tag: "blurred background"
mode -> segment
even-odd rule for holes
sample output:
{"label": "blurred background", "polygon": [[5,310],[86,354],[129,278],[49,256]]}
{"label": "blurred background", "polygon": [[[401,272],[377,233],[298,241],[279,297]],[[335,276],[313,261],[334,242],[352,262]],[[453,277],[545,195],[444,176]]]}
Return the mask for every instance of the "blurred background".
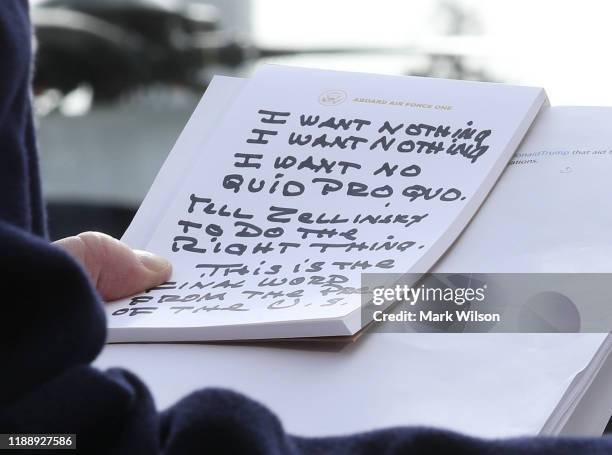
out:
{"label": "blurred background", "polygon": [[32,0],[32,14],[36,35],[37,56],[34,90],[43,183],[48,206],[51,235],[55,239],[87,230],[100,230],[120,238],[213,74],[246,76],[262,62],[390,74],[405,74],[514,83],[544,86],[555,105],[612,105],[608,30],[612,4],[606,1],[510,0],[424,0],[417,2],[394,0],[56,0]]}

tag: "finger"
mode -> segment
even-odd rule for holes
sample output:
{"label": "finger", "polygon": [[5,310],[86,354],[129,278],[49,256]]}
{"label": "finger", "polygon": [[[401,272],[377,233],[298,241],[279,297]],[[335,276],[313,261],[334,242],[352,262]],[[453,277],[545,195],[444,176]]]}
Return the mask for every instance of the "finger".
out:
{"label": "finger", "polygon": [[118,240],[108,235],[96,232],[86,232],[75,236],[59,240],[55,243],[68,251],[83,265],[104,300],[110,301],[129,296],[155,286],[169,279],[171,272],[171,265],[168,261],[161,257],[145,251],[134,250]]}

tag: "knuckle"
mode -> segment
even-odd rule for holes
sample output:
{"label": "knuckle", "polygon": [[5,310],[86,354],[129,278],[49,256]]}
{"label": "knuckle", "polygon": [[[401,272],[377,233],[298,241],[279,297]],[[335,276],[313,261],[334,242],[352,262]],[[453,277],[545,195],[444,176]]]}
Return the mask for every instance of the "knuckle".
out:
{"label": "knuckle", "polygon": [[108,254],[108,236],[98,232],[89,231],[77,235],[83,245],[84,260],[87,266],[91,270],[95,270],[99,265],[104,263]]}

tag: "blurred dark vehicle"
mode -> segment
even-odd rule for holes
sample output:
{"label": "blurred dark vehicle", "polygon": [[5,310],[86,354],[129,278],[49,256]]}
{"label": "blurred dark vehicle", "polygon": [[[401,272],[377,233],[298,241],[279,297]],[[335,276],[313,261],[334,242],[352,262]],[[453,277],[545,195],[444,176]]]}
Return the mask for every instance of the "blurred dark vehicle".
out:
{"label": "blurred dark vehicle", "polygon": [[251,47],[220,31],[218,10],[211,6],[195,2],[175,3],[172,7],[150,0],[49,0],[38,4],[32,13],[37,40],[37,61],[34,85],[37,92],[53,86],[66,94],[85,82],[92,87],[97,100],[111,100],[137,87],[154,83],[177,84],[202,88],[202,68],[212,63],[235,67],[247,58]]}
{"label": "blurred dark vehicle", "polygon": [[[150,0],[47,0],[39,3],[31,10],[36,39],[36,69],[34,77],[34,93],[40,96],[47,91],[58,91],[64,96],[85,85],[91,90],[94,103],[114,102],[137,89],[152,85],[186,86],[201,91],[206,84],[206,76],[202,70],[212,63],[233,67],[249,58],[249,46],[222,32],[219,27],[219,15],[217,9],[205,4],[193,2],[176,2],[170,6]],[[50,234],[53,240],[87,230],[99,230],[119,238],[130,223],[136,208],[72,201],[52,201],[47,205]]]}
{"label": "blurred dark vehicle", "polygon": [[[474,79],[486,79],[484,75],[464,65],[464,57],[472,51],[452,37],[433,43],[418,43],[395,49],[307,48],[293,49],[289,48],[261,49],[234,33],[222,31],[219,11],[215,7],[198,1],[182,0],[42,0],[31,9],[37,46],[34,92],[39,100],[45,99],[46,113],[51,112],[65,98],[85,87],[91,95],[91,103],[96,105],[117,103],[134,92],[151,87],[182,87],[200,94],[211,76],[211,68],[237,68],[246,63],[262,58],[282,57],[300,54],[369,54],[392,53],[401,56],[426,56],[427,65],[420,70],[411,70],[412,74]],[[79,202],[75,200],[50,201],[48,208],[51,237],[58,238],[87,230],[101,230],[117,237],[121,236],[135,212],[135,207],[121,207],[101,201],[96,204]],[[466,16],[452,3],[445,7],[451,20],[449,33],[459,35]],[[113,158],[101,156],[95,160],[108,160]],[[68,122],[65,130],[70,133]],[[117,162],[117,166],[127,165]]]}
{"label": "blurred dark vehicle", "polygon": [[[462,79],[484,79],[484,74],[466,67],[463,59],[474,50],[457,39],[468,16],[453,3],[443,3],[446,14],[449,18],[449,38],[426,43],[416,42],[411,45],[392,49],[386,48],[259,48],[239,36],[221,30],[219,12],[215,7],[200,2],[187,0],[161,3],[155,0],[46,0],[37,4],[32,13],[38,43],[37,62],[34,84],[37,91],[52,87],[67,93],[84,83],[92,87],[96,100],[114,99],[123,93],[138,87],[153,84],[176,84],[200,89],[206,81],[204,69],[212,65],[234,67],[259,58],[279,57],[298,54],[343,54],[354,53],[367,54],[394,53],[408,55],[427,55],[431,64],[419,73]],[[439,74],[438,67],[444,67],[444,74]]]}

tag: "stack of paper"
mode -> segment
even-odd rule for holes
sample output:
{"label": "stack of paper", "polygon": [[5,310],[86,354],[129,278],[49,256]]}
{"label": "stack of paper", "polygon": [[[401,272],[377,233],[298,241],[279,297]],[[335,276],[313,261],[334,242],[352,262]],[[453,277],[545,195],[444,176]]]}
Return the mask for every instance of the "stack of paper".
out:
{"label": "stack of paper", "polygon": [[207,119],[208,103],[198,106],[126,235],[125,241],[172,259],[174,270],[172,282],[148,293],[108,305],[111,341],[177,341],[284,338],[355,335],[362,327],[359,290],[362,273],[426,273],[461,233],[490,191],[546,100],[544,91],[538,88],[412,77],[400,77],[264,66],[245,82],[222,82],[241,86],[231,99],[223,100],[223,112]]}
{"label": "stack of paper", "polygon": [[[285,268],[315,262],[393,261],[393,272],[609,272],[612,249],[609,239],[612,214],[606,209],[610,192],[608,179],[612,172],[612,108],[542,107],[546,97],[540,89],[453,81],[351,74],[266,66],[248,80],[221,77],[214,80],[168,158],[123,240],[135,248],[147,249],[171,258],[175,268],[172,284],[108,306],[111,341],[183,341],[352,335],[361,329],[353,300],[315,309],[317,293],[299,295],[312,303],[270,312],[268,300],[228,292],[223,299],[201,298],[220,281],[255,283],[261,278],[253,270],[275,263]],[[325,421],[326,432],[311,420],[300,420],[288,410],[280,413],[290,430],[305,434],[334,433],[405,424],[434,425],[486,436],[509,436],[538,431],[545,434],[559,434],[572,416],[607,359],[612,344],[606,334],[400,334],[375,345],[376,335],[364,338],[358,354],[337,355],[327,367],[344,377],[369,367],[380,349],[395,350],[388,340],[401,340],[401,350],[411,373],[386,381],[402,390],[405,401],[372,393],[366,376],[360,406],[368,410],[368,419],[349,419],[356,411],[341,405]],[[296,208],[298,213],[344,213],[351,219],[366,212],[428,216],[408,227],[381,224],[359,229],[360,241],[383,241],[389,236],[415,243],[413,249],[367,253],[304,247],[288,248],[281,254],[258,255],[251,250],[263,237],[242,237],[250,252],[238,255],[228,253],[218,234],[232,232],[236,209],[255,218],[263,229],[278,227],[278,223],[266,224],[271,207]],[[398,136],[388,150],[374,145],[383,130],[392,139],[393,125],[425,125],[467,129],[468,123],[477,133],[491,130],[481,144],[489,147],[481,157],[447,153],[449,143],[438,152],[398,151],[398,144],[409,139]],[[313,178],[334,178],[345,184],[354,180],[378,188],[387,183],[401,194],[385,198],[348,195],[345,189],[321,195],[321,183],[313,184]],[[315,173],[306,163],[302,168],[274,169],[274,163],[288,155],[303,163],[308,156],[358,164],[361,169]],[[438,199],[407,201],[401,189],[413,183],[433,188],[457,188],[466,198],[447,205]],[[254,384],[234,383],[235,379],[219,377],[217,385],[232,385],[277,408],[289,399],[277,384],[274,397]],[[203,275],[201,264],[242,264],[249,273]],[[280,240],[271,234],[265,242],[303,243],[296,229],[305,226],[290,218]],[[404,168],[419,166],[419,176],[371,174],[386,162]],[[295,196],[270,191],[272,185],[307,179],[303,195]],[[349,139],[344,146],[313,146],[311,141],[325,133],[328,142],[337,136],[365,138],[364,145]],[[300,378],[331,401],[335,398],[307,372],[300,369]],[[274,368],[295,368],[301,356],[275,356]],[[278,308],[294,301],[286,285],[274,289],[285,293]],[[255,189],[264,180],[262,192],[245,191],[251,178]],[[298,145],[296,135],[312,136],[308,144]],[[486,201],[482,203],[505,167],[505,171]],[[204,211],[204,198],[217,203]],[[519,402],[524,414],[509,409]],[[511,410],[514,425],[502,416]],[[308,244],[324,242],[308,237]],[[377,402],[367,406],[368,395]]]}

